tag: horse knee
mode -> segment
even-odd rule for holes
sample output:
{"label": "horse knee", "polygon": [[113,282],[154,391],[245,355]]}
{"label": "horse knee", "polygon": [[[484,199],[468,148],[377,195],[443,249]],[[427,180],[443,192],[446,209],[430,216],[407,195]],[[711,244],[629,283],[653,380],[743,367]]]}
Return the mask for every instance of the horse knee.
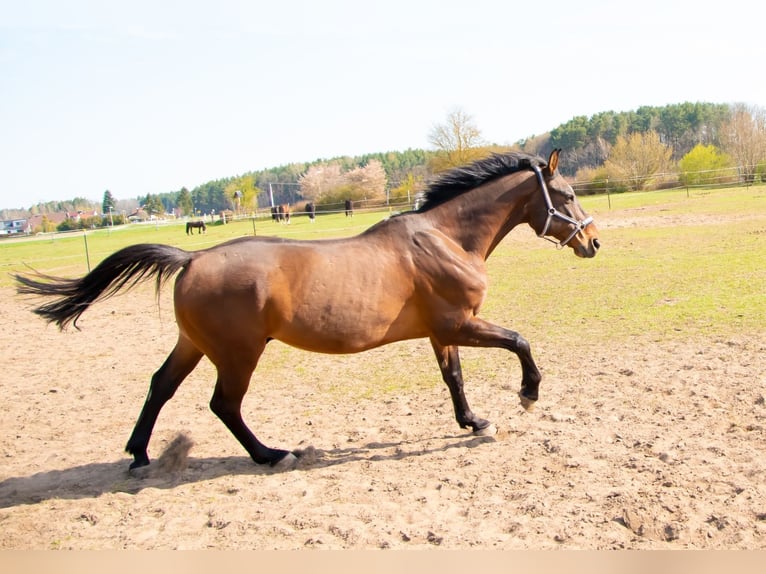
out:
{"label": "horse knee", "polygon": [[531,347],[528,341],[524,337],[517,333],[513,338],[513,351],[519,354],[527,355],[531,353]]}

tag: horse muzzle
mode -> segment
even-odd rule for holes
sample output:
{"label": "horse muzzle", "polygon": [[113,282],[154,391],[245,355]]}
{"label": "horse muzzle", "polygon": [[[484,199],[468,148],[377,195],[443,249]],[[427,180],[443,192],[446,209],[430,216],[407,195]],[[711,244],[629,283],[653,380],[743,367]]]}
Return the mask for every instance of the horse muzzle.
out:
{"label": "horse muzzle", "polygon": [[585,241],[578,242],[577,244],[570,244],[576,256],[583,258],[594,258],[600,248],[600,239],[597,237],[587,237],[586,235]]}

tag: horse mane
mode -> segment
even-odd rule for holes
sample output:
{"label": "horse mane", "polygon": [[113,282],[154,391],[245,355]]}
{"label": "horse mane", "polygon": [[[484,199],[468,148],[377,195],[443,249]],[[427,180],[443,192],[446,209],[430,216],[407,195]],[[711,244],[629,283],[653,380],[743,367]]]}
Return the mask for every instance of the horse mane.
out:
{"label": "horse mane", "polygon": [[504,154],[496,153],[467,165],[455,168],[440,175],[436,180],[431,183],[423,194],[423,202],[417,211],[423,212],[433,208],[468,191],[501,177],[537,166],[542,167],[548,164],[542,157],[516,152],[509,152]]}

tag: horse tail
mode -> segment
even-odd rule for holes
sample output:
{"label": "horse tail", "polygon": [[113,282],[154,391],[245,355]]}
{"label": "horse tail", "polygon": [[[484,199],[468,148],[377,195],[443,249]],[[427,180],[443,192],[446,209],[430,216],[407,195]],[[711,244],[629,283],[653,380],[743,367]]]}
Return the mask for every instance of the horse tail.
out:
{"label": "horse tail", "polygon": [[56,297],[53,301],[34,308],[33,312],[44,318],[48,323],[55,322],[62,331],[70,322],[77,329],[77,320],[94,302],[111,297],[124,288],[129,289],[155,275],[156,281],[156,288],[158,292],[164,283],[193,259],[194,254],[172,246],[157,244],[138,244],[121,249],[109,256],[88,274],[78,279],[63,278],[37,273],[32,277],[15,274],[18,294],[48,297]]}

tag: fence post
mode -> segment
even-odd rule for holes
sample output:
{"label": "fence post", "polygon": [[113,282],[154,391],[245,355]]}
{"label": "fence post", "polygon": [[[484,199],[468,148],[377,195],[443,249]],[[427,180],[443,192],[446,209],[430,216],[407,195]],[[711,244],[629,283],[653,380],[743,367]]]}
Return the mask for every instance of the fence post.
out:
{"label": "fence post", "polygon": [[609,189],[608,178],[606,178],[605,182],[607,198],[608,198],[608,207],[610,211],[612,207],[611,204],[611,198]]}
{"label": "fence post", "polygon": [[89,256],[89,252],[87,238],[87,234],[85,231],[83,235],[84,240],[86,257],[87,269],[89,273],[91,270]]}

